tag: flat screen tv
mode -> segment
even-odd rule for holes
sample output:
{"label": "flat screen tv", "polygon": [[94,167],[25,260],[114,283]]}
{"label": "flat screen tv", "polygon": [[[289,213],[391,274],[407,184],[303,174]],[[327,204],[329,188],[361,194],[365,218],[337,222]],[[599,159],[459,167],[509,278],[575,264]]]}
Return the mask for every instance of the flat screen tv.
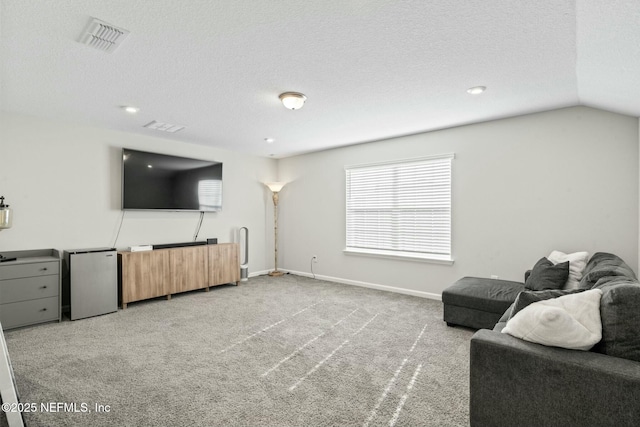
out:
{"label": "flat screen tv", "polygon": [[131,210],[208,211],[220,211],[222,207],[222,163],[213,161],[175,156],[123,148],[122,157],[122,210]]}

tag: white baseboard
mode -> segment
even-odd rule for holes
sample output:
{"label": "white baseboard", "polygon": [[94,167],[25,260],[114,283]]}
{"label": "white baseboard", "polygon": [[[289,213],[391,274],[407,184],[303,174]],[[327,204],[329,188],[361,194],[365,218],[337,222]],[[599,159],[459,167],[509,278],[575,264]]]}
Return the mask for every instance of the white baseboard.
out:
{"label": "white baseboard", "polygon": [[[315,274],[316,279],[345,284],[380,290],[398,293],[441,301],[442,299],[441,294],[432,293],[396,287],[365,282],[328,276]],[[282,271],[301,276],[313,278],[312,274],[305,272],[283,269],[279,269]]]}
{"label": "white baseboard", "polygon": [[264,270],[260,271],[250,272],[248,275],[249,278],[254,277],[255,277],[268,274],[271,270]]}

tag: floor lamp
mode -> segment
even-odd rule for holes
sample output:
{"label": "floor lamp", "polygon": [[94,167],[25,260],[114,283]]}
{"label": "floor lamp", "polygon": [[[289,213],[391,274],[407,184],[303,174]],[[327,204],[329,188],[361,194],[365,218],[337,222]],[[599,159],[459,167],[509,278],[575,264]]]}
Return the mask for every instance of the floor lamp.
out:
{"label": "floor lamp", "polygon": [[264,184],[270,189],[273,194],[274,212],[274,263],[275,269],[267,274],[270,276],[282,276],[284,273],[278,270],[278,205],[279,193],[286,183],[280,182],[273,182]]}

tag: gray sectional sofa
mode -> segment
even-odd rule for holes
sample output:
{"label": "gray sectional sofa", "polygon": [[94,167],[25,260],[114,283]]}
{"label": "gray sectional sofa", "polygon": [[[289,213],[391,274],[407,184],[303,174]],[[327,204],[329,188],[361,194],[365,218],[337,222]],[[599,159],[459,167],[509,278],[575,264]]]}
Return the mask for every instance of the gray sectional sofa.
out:
{"label": "gray sectional sofa", "polygon": [[604,253],[595,253],[584,268],[580,289],[600,288],[603,292],[600,305],[603,339],[590,351],[571,350],[532,343],[501,333],[510,314],[508,309],[493,329],[481,329],[471,338],[470,369],[470,426],[640,426],[640,284],[632,270],[616,255]]}

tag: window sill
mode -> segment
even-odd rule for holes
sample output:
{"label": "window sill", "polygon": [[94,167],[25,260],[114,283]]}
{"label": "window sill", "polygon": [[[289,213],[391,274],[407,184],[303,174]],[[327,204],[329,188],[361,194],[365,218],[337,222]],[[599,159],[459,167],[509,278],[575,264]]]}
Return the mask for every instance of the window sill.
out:
{"label": "window sill", "polygon": [[406,260],[439,264],[453,265],[454,261],[450,256],[443,256],[422,254],[418,254],[407,252],[398,252],[366,249],[346,248],[342,251],[347,255],[365,256],[381,258]]}

